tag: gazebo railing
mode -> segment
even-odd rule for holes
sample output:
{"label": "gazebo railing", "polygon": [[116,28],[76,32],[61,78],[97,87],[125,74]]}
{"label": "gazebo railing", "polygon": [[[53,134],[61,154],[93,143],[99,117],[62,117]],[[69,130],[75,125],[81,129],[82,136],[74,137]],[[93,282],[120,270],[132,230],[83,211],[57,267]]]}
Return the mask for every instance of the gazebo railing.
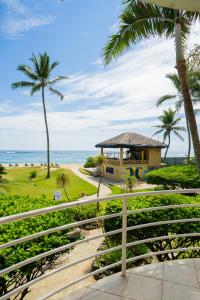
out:
{"label": "gazebo railing", "polygon": [[127,259],[126,249],[135,245],[139,245],[151,242],[168,240],[176,238],[191,237],[200,237],[200,232],[183,233],[179,234],[155,237],[150,237],[147,239],[139,240],[129,243],[127,241],[127,232],[139,229],[155,226],[184,223],[199,222],[200,220],[200,215],[198,218],[165,220],[160,220],[156,222],[141,224],[127,227],[127,216],[133,214],[163,210],[182,208],[189,208],[200,207],[200,203],[190,204],[180,204],[164,206],[144,208],[130,211],[127,210],[127,201],[130,197],[147,196],[169,194],[187,194],[200,193],[200,189],[192,189],[186,190],[172,190],[162,191],[144,192],[116,195],[102,198],[87,200],[81,200],[77,201],[44,208],[4,217],[0,218],[0,225],[11,223],[17,220],[21,220],[57,211],[66,210],[70,208],[92,203],[99,203],[105,201],[111,201],[119,198],[122,202],[122,212],[101,216],[53,228],[17,239],[4,244],[0,245],[0,249],[4,249],[27,241],[36,239],[54,232],[76,227],[96,221],[101,221],[117,217],[122,217],[122,227],[118,229],[80,240],[65,245],[40,254],[12,265],[0,271],[0,276],[6,275],[10,272],[20,268],[31,263],[38,261],[43,258],[48,256],[71,248],[80,244],[89,242],[93,240],[117,234],[122,234],[122,244],[93,254],[69,263],[57,268],[21,285],[7,293],[8,294],[1,295],[0,299],[4,300],[8,299],[17,293],[40,281],[48,278],[61,271],[70,269],[71,266],[77,265],[83,262],[117,250],[121,250],[121,260],[109,265],[89,273],[83,276],[65,284],[53,290],[44,296],[42,299],[47,299],[89,277],[96,275],[105,271],[121,265],[122,276],[126,277],[127,263],[133,262],[145,258],[152,257],[163,254],[182,252],[191,250],[200,250],[199,246],[169,249],[164,251],[152,252]]}

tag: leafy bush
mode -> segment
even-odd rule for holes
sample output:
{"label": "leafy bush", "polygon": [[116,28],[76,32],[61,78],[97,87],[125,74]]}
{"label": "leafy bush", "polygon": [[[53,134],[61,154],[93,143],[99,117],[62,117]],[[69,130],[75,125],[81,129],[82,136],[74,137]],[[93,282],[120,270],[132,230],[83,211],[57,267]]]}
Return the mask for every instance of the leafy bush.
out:
{"label": "leafy bush", "polygon": [[184,165],[196,165],[196,158],[194,157],[190,157],[188,161],[188,158],[186,158],[183,162]]}
{"label": "leafy bush", "polygon": [[200,179],[197,172],[196,167],[191,165],[186,165],[188,166],[174,166],[158,169],[150,172],[146,174],[147,183],[161,185],[165,188],[167,189],[186,188],[199,188],[200,186]]}
{"label": "leafy bush", "polygon": [[[128,216],[128,227],[132,226],[142,224],[160,221],[179,219],[200,218],[200,208],[195,208],[181,208],[147,212],[133,214]],[[191,222],[189,223],[183,223],[163,225],[135,230],[128,232],[128,242],[162,236],[166,236],[176,234],[187,233],[200,232],[200,224],[196,222]],[[133,198],[128,200],[128,209],[131,210],[150,207],[157,207],[175,204],[196,203],[200,203],[200,196],[196,197],[191,197],[179,195],[161,195],[163,196],[139,197]],[[153,252],[182,247],[200,246],[199,237],[175,238],[169,240],[144,243],[148,249]],[[157,259],[161,261],[189,257],[199,257],[199,251],[187,251],[174,254],[169,254],[157,255]],[[112,231],[121,228],[121,217],[109,219],[104,221],[104,227],[105,231]],[[119,212],[122,210],[122,206],[121,201],[117,200],[118,201],[113,201],[107,204],[106,209],[106,214],[111,214]],[[117,234],[111,238],[121,244],[121,235]]]}
{"label": "leafy bush", "polygon": [[73,217],[75,221],[81,221],[87,219],[93,218],[96,217],[97,213],[96,205],[95,203],[93,204],[83,205],[70,209],[70,211],[72,210]]}
{"label": "leafy bush", "polygon": [[1,165],[0,166],[0,179],[1,179],[3,174],[6,174],[5,167]]}
{"label": "leafy bush", "polygon": [[84,165],[85,168],[91,168],[96,167],[96,162],[95,157],[88,157]]}
{"label": "leafy bush", "polygon": [[[63,225],[74,221],[71,213],[65,210],[64,211],[56,212],[19,221],[14,222],[0,226],[0,244],[3,244],[12,240],[51,228]],[[66,236],[67,230],[59,231],[52,234],[29,241],[23,243],[15,246],[0,250],[0,269],[4,269],[16,263],[52,249],[69,243],[69,238]],[[61,252],[47,257],[4,275],[0,277],[0,296],[4,295],[7,292],[18,286],[44,274],[47,271],[53,268],[58,262],[58,258],[65,252]],[[48,206],[55,205],[55,202],[44,197],[40,199],[33,199],[28,197],[16,196],[10,196],[0,195],[0,217],[15,214],[26,211],[37,209]],[[22,300],[29,291],[29,287],[20,293],[19,298]]]}
{"label": "leafy bush", "polygon": [[36,178],[37,176],[37,171],[36,170],[32,170],[30,173],[30,174],[29,178],[32,179]]}

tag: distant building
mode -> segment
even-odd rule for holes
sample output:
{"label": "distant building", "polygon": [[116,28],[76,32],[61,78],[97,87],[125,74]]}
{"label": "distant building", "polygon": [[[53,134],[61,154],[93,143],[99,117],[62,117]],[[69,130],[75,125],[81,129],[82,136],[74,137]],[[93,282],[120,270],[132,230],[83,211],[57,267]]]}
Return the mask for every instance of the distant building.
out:
{"label": "distant building", "polygon": [[[161,163],[161,149],[168,147],[163,143],[158,141],[141,135],[136,133],[124,133],[117,136],[97,144],[95,147],[101,148],[101,153],[104,157],[103,171],[103,175],[108,178],[118,181],[124,178],[122,177],[128,175],[132,175],[139,179],[143,179],[145,174],[150,170],[160,167]],[[109,151],[105,152],[105,149],[110,149]],[[116,149],[120,149],[117,152]]]}

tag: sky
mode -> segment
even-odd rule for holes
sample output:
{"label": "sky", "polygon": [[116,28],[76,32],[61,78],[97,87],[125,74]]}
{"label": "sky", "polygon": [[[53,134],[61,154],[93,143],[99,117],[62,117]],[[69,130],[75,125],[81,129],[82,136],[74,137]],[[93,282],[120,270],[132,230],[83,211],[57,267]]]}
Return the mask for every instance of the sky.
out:
{"label": "sky", "polygon": [[[59,61],[59,65],[52,76],[63,75],[70,77],[55,86],[65,95],[63,101],[47,92],[46,97],[51,149],[56,150],[93,150],[96,143],[124,132],[136,132],[151,137],[155,131],[154,126],[159,124],[158,116],[162,114],[163,109],[168,108],[170,104],[157,108],[156,103],[157,99],[165,94],[174,94],[175,91],[169,80],[165,78],[166,74],[175,71],[175,59],[174,40],[152,38],[134,45],[118,61],[114,61],[106,68],[103,63],[102,54],[103,48],[110,35],[117,32],[119,15],[121,10],[121,0],[42,0],[0,0],[1,73],[0,112],[0,150],[46,150],[46,140],[43,113],[40,92],[30,97],[30,91],[26,89],[11,90],[11,83],[27,79],[17,69],[18,64],[30,64],[29,59],[33,53],[37,55],[46,51],[49,55],[52,61]],[[172,146],[169,155],[185,155],[187,151],[187,136],[184,132],[184,142],[172,137]],[[199,25],[195,25],[188,41],[188,51],[199,43],[200,35]],[[154,137],[162,142],[162,135]],[[196,118],[200,130],[200,117]],[[184,117],[181,125],[185,125]],[[183,112],[179,112],[182,117]]]}

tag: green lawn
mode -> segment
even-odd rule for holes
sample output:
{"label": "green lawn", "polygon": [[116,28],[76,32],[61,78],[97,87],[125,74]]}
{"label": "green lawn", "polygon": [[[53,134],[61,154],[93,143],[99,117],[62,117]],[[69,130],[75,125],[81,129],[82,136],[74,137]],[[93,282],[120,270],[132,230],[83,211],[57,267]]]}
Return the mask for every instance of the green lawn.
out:
{"label": "green lawn", "polygon": [[[62,198],[64,201],[65,195],[61,188],[57,188],[56,177],[59,173],[64,172],[70,177],[70,185],[68,189],[68,193],[70,200],[80,198],[82,193],[88,195],[95,194],[97,190],[94,186],[88,183],[77,176],[71,171],[67,169],[60,169],[62,168],[52,170],[50,179],[45,178],[46,174],[46,170],[42,168],[38,167],[29,167],[25,168],[15,168],[6,170],[7,174],[2,176],[3,178],[0,183],[0,192],[12,195],[29,195],[32,197],[39,197],[44,194],[48,199],[53,199],[54,193],[56,191],[62,191]],[[37,170],[37,177],[30,182],[28,178],[32,170]]]}
{"label": "green lawn", "polygon": [[[122,188],[118,187],[120,186],[113,185],[109,185],[110,188],[112,192],[112,195],[123,194],[128,192],[126,191]],[[156,190],[156,188],[152,188],[140,189],[134,189],[134,187],[132,192],[134,193],[135,192],[143,192],[152,191]]]}

